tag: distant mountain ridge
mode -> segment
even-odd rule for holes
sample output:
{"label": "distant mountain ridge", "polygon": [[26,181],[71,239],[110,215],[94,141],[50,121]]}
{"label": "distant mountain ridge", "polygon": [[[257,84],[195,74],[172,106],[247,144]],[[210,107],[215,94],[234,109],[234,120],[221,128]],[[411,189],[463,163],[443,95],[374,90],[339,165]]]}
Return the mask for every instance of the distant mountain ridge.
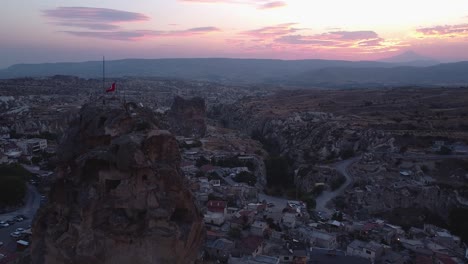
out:
{"label": "distant mountain ridge", "polygon": [[[122,60],[106,61],[106,75],[110,77],[135,76],[176,78],[187,79],[202,79],[224,81],[239,81],[243,79],[249,82],[262,82],[268,78],[300,73],[305,71],[325,68],[330,67],[390,67],[391,65],[383,62],[363,61],[357,62],[333,60],[299,60],[295,61],[281,60],[257,59],[240,59],[208,58],[206,59],[128,59]],[[36,77],[56,75],[73,75],[88,78],[102,77],[102,61],[90,61],[90,62],[68,63],[20,64],[14,65],[4,70],[0,71],[0,78],[12,78],[28,76],[31,77]]]}
{"label": "distant mountain ridge", "polygon": [[399,64],[402,66],[433,66],[439,64],[440,64],[440,62],[432,58],[421,55],[413,51],[409,50],[405,52],[391,57],[380,60],[378,61],[385,62]]}
{"label": "distant mountain ridge", "polygon": [[[374,61],[310,60],[285,60],[209,58],[205,59],[130,59],[110,61],[106,61],[106,77],[154,77],[245,84],[275,84],[289,86],[351,87],[360,86],[424,85],[466,85],[468,81],[468,62],[450,63],[426,67],[401,66],[408,64]],[[71,75],[86,78],[102,78],[102,61],[90,61],[90,62],[68,63],[18,64],[0,71],[0,78],[39,77],[58,75]]]}

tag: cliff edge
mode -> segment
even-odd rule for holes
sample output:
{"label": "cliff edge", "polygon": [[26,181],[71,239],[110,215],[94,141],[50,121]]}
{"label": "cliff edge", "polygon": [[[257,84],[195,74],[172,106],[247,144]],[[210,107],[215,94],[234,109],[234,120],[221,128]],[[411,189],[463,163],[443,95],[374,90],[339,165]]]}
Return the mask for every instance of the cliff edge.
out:
{"label": "cliff edge", "polygon": [[193,263],[197,257],[204,238],[202,217],[193,203],[192,195],[186,187],[179,171],[180,155],[176,140],[170,132],[160,129],[157,117],[148,109],[131,104],[124,106],[118,101],[106,100],[89,103],[83,106],[65,134],[59,149],[60,160],[55,179],[49,197],[49,203],[41,208],[33,224],[32,253],[32,263],[103,263]]}

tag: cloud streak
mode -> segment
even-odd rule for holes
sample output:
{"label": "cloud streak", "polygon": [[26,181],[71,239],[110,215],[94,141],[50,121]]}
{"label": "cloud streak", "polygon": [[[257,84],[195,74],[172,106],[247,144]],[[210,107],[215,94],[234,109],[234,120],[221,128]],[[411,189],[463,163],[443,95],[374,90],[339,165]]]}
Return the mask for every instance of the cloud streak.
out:
{"label": "cloud streak", "polygon": [[83,28],[95,30],[114,30],[120,27],[116,24],[127,22],[137,22],[148,21],[150,18],[144,14],[131,12],[105,8],[83,7],[59,7],[55,9],[45,10],[41,11],[45,17],[51,20],[53,24],[60,26],[67,27]]}
{"label": "cloud streak", "polygon": [[61,31],[74,36],[81,37],[95,38],[104,39],[126,41],[136,41],[142,39],[153,38],[182,37],[186,37],[205,34],[221,31],[215,27],[199,27],[197,28],[192,28],[184,30],[165,31],[151,30],[145,30],[123,31]]}
{"label": "cloud streak", "polygon": [[59,32],[79,37],[96,38],[112,40],[131,41],[135,41],[146,38],[180,37],[184,37],[211,33],[221,31],[216,27],[209,26],[207,27],[197,27],[184,30],[173,30],[169,31],[141,29],[139,30],[125,30],[119,24],[129,22],[138,22],[147,21],[151,18],[143,14],[111,9],[87,7],[60,7],[55,9],[42,11],[44,16],[52,20],[52,24],[63,27],[73,28],[76,30],[63,30]]}
{"label": "cloud streak", "polygon": [[468,37],[468,24],[459,24],[457,25],[446,25],[430,27],[422,28],[416,30],[416,35],[422,38],[430,37],[435,38],[449,38],[464,37]]}
{"label": "cloud streak", "polygon": [[285,2],[279,1],[275,1],[273,2],[269,2],[262,4],[258,6],[258,9],[269,9],[285,7],[287,4]]}
{"label": "cloud streak", "polygon": [[287,3],[283,1],[260,0],[259,0],[180,0],[183,2],[199,3],[224,4],[238,4],[255,6],[257,9],[264,10],[279,8],[287,6]]}
{"label": "cloud streak", "polygon": [[275,25],[252,30],[242,32],[241,34],[257,38],[274,38],[285,35],[297,32],[299,29],[292,27],[297,24],[295,23],[287,23],[283,24]]}
{"label": "cloud streak", "polygon": [[243,41],[238,43],[238,47],[245,50],[260,49],[282,52],[328,52],[357,53],[385,52],[390,50],[394,50],[407,45],[395,40],[387,40],[379,36],[376,32],[369,30],[351,31],[332,29],[328,32],[317,34],[311,34],[311,29],[300,28],[294,23],[286,23],[245,31],[238,34],[239,39],[243,39]]}

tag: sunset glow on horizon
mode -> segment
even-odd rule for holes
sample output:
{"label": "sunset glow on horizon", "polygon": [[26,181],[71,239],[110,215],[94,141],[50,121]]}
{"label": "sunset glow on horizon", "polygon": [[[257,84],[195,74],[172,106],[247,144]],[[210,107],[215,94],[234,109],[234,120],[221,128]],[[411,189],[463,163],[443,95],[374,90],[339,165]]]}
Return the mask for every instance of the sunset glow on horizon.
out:
{"label": "sunset glow on horizon", "polygon": [[138,58],[189,58],[212,57],[247,58],[376,60],[392,56],[411,50],[443,62],[468,60],[468,0],[437,1],[433,0],[391,1],[349,0],[306,1],[302,0],[171,0],[149,1],[107,0],[103,1],[53,0],[34,1],[19,0],[3,3],[0,30],[2,37],[0,53],[0,69],[19,63],[30,63],[97,60],[102,54],[111,59]]}

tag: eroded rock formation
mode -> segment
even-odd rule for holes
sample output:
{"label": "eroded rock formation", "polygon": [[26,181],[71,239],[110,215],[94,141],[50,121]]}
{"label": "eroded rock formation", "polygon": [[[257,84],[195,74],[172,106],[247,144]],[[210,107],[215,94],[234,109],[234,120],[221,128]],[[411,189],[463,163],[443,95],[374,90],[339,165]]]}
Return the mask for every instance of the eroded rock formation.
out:
{"label": "eroded rock formation", "polygon": [[177,143],[173,135],[166,130],[161,130],[157,119],[150,110],[133,106],[126,109],[116,101],[107,101],[105,105],[100,101],[84,105],[63,138],[59,152],[60,162],[56,178],[49,196],[50,202],[39,211],[33,225],[32,256],[33,263],[103,263],[193,263],[197,256],[204,237],[202,218],[194,204],[191,193],[185,187],[182,177],[179,173],[180,156]]}
{"label": "eroded rock formation", "polygon": [[204,99],[199,97],[195,97],[190,99],[185,99],[181,97],[176,96],[169,112],[168,111],[168,116],[172,132],[178,135],[189,137],[203,137],[206,132],[206,122],[205,124],[206,107]]}

